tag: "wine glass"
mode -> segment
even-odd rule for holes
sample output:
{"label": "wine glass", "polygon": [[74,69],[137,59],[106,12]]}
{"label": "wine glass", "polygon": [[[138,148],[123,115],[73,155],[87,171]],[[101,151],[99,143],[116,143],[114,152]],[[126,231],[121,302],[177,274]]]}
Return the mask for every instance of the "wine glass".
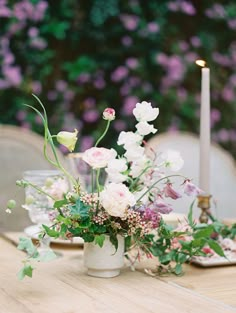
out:
{"label": "wine glass", "polygon": [[[23,172],[23,179],[29,183],[25,189],[25,203],[23,207],[28,210],[29,215],[30,219],[35,225],[30,226],[25,229],[25,233],[30,237],[34,239],[38,239],[39,235],[42,230],[42,223],[50,228],[55,212],[53,209],[54,199],[59,200],[63,198],[63,194],[67,192],[69,188],[68,183],[66,179],[60,171],[56,170],[31,170]],[[46,235],[40,240],[40,245],[38,251],[42,254],[49,249],[50,241],[50,237]]]}

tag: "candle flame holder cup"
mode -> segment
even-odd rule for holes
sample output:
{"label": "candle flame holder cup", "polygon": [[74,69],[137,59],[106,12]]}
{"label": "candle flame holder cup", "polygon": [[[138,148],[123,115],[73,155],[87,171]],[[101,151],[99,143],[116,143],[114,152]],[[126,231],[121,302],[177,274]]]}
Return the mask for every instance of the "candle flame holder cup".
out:
{"label": "candle flame holder cup", "polygon": [[200,223],[207,223],[209,219],[209,215],[210,203],[211,195],[206,194],[204,195],[202,194],[197,197],[198,199],[198,207],[201,208],[202,211],[199,218]]}

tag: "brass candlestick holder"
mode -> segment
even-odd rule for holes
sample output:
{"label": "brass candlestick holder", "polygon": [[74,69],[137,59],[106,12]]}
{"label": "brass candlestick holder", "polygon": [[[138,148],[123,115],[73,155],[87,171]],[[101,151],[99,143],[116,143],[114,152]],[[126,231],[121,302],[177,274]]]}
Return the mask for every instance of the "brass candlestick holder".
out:
{"label": "brass candlestick holder", "polygon": [[207,223],[209,218],[210,201],[211,195],[205,194],[207,195],[199,195],[198,198],[198,207],[201,208],[202,211],[199,218],[200,223]]}

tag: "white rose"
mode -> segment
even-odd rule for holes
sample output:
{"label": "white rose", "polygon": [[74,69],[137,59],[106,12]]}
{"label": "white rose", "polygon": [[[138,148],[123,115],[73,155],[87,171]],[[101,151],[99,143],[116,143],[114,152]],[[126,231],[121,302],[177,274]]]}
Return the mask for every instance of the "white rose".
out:
{"label": "white rose", "polygon": [[131,132],[126,132],[122,131],[119,136],[118,139],[117,144],[120,145],[124,145],[125,149],[131,145],[137,145],[141,144],[143,137],[136,133],[129,131]]}
{"label": "white rose", "polygon": [[184,161],[181,156],[179,152],[174,150],[166,150],[162,155],[162,159],[164,160],[165,164],[166,167],[171,169],[173,171],[179,171],[182,167],[184,163]]}
{"label": "white rose", "polygon": [[152,108],[151,103],[149,103],[145,101],[136,104],[136,106],[133,111],[133,115],[134,115],[137,121],[142,122],[140,121],[146,122],[155,120],[159,114],[159,109],[157,108]]}
{"label": "white rose", "polygon": [[137,130],[140,135],[145,136],[151,133],[153,133],[153,134],[157,132],[157,129],[154,128],[153,125],[151,125],[146,122],[139,122],[136,126]]}
{"label": "white rose", "polygon": [[120,183],[116,184],[117,183],[109,183],[105,188],[100,194],[100,202],[104,209],[112,216],[123,217],[127,208],[131,206],[135,205],[136,201],[134,196],[124,184]]}
{"label": "white rose", "polygon": [[114,149],[109,149],[97,147],[92,147],[84,152],[82,158],[85,162],[89,164],[92,168],[98,169],[99,168],[105,168],[110,160],[115,158],[117,153],[116,152]]}

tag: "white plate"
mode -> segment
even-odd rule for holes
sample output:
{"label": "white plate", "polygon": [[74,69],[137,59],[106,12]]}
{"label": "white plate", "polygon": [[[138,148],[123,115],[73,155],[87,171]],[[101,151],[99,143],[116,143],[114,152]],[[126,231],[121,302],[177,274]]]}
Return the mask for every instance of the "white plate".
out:
{"label": "white plate", "polygon": [[227,256],[227,258],[222,257],[218,256],[208,257],[193,257],[191,260],[192,263],[195,264],[199,265],[203,267],[210,267],[219,266],[232,265],[236,264],[236,253],[234,252],[226,253],[225,253]]}
{"label": "white plate", "polygon": [[[80,237],[74,237],[70,240],[66,240],[57,238],[58,239],[51,238],[51,242],[53,243],[60,244],[65,244],[72,245],[70,244],[82,245],[84,244],[84,240]],[[41,231],[41,228],[37,225],[32,225],[30,226],[29,226],[24,229],[24,233],[29,237],[33,239],[38,239],[38,236]]]}

